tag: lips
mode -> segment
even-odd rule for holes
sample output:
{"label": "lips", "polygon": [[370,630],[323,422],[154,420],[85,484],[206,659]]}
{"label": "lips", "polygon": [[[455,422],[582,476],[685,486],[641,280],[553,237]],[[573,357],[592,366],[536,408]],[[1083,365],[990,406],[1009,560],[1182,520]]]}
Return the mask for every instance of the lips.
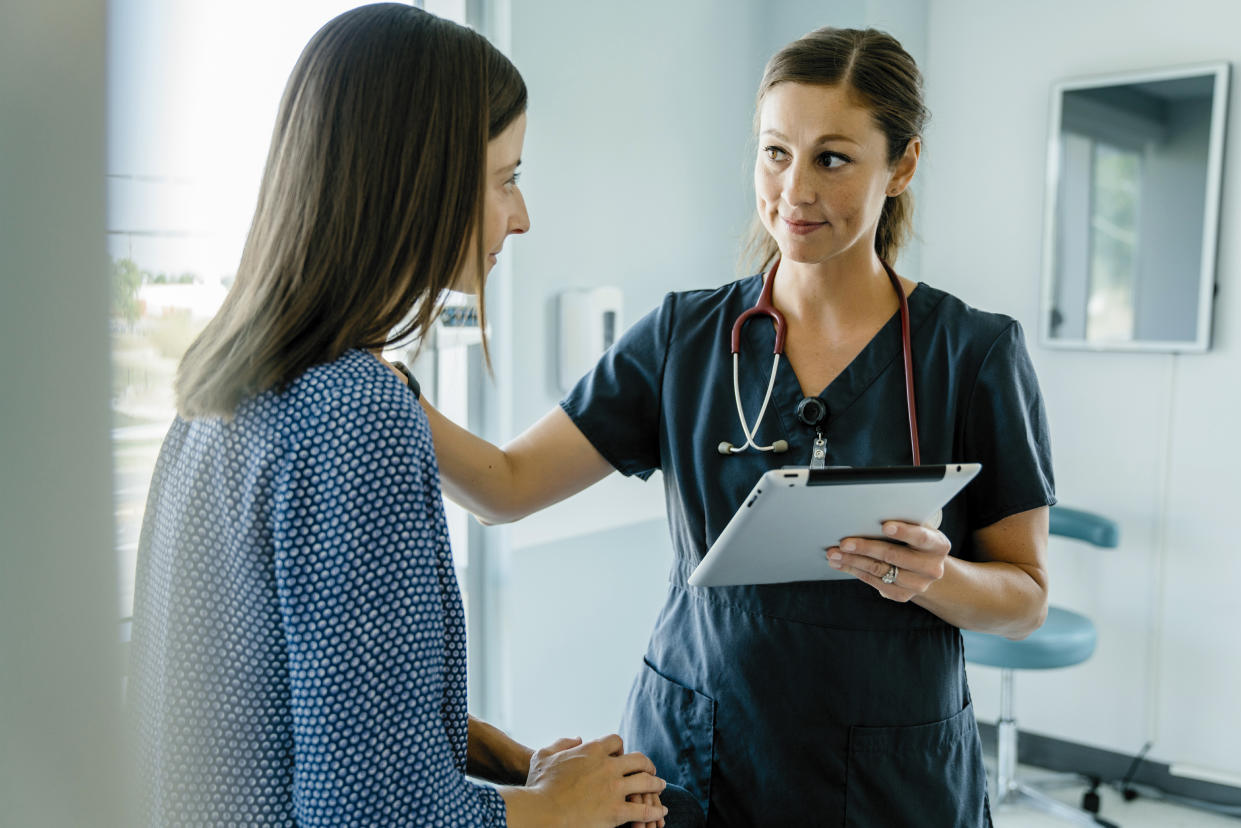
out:
{"label": "lips", "polygon": [[828,222],[824,221],[820,222],[792,219],[781,216],[781,218],[789,232],[798,235],[806,235],[813,232],[818,229],[827,226]]}

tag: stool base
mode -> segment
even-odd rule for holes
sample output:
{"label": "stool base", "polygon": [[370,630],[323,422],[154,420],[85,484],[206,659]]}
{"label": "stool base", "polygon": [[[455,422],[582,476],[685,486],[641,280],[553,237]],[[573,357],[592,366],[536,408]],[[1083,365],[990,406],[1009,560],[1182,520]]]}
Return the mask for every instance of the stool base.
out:
{"label": "stool base", "polygon": [[1053,798],[1032,787],[1019,782],[1013,782],[1009,788],[998,795],[995,804],[995,810],[1005,809],[1011,807],[1030,807],[1050,814],[1070,824],[1091,828],[1098,828],[1099,824],[1091,813],[1074,807]]}

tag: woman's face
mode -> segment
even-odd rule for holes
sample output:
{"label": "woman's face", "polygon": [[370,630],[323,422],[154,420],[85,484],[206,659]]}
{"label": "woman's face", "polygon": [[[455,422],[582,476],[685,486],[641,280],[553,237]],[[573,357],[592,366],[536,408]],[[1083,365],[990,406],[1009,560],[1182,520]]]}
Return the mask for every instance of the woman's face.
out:
{"label": "woman's face", "polygon": [[[523,196],[517,185],[518,171],[526,127],[526,115],[522,113],[487,145],[484,175],[484,204],[482,226],[484,259],[481,272],[484,279],[494,265],[506,238],[512,234],[524,233],[530,228],[530,222]],[[479,270],[475,243],[471,243],[458,282],[461,290],[474,293],[473,281]]]}
{"label": "woman's face", "polygon": [[886,197],[903,191],[912,177],[920,148],[918,139],[912,140],[903,157],[890,167],[886,139],[868,110],[857,103],[844,87],[784,82],[768,90],[760,107],[758,150],[754,175],[758,214],[765,227],[777,243],[783,259],[801,263],[822,263],[846,253],[872,249],[878,220]]}

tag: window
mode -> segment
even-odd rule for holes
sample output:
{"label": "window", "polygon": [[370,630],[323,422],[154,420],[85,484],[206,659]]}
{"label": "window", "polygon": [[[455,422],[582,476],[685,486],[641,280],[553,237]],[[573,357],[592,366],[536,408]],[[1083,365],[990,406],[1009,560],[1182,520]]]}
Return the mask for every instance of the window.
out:
{"label": "window", "polygon": [[1093,142],[1091,186],[1089,293],[1086,310],[1086,339],[1090,341],[1132,340],[1134,332],[1139,234],[1138,229],[1142,159],[1138,152],[1113,146],[1103,142]]}
{"label": "window", "polygon": [[[117,544],[120,560],[119,611],[122,618],[131,615],[137,544],[151,476],[163,436],[175,415],[171,382],[182,354],[220,305],[233,278],[252,214],[278,104],[287,76],[308,39],[329,18],[363,3],[353,0],[170,2],[163,0],[115,0],[109,4],[109,147],[107,163],[108,247],[112,263],[114,307],[111,321],[113,369],[112,405]],[[468,560],[464,517],[458,510],[449,516],[459,568]],[[464,21],[466,0],[432,0],[421,5],[441,16]],[[465,423],[465,394],[453,390],[446,413]],[[463,359],[443,349],[439,359]]]}
{"label": "window", "polygon": [[1120,146],[1117,142],[1065,127],[1060,136],[1061,173],[1059,187],[1055,254],[1058,274],[1054,313],[1050,324],[1053,336],[1090,341],[1132,341],[1135,328],[1143,173],[1143,156],[1140,148]]}

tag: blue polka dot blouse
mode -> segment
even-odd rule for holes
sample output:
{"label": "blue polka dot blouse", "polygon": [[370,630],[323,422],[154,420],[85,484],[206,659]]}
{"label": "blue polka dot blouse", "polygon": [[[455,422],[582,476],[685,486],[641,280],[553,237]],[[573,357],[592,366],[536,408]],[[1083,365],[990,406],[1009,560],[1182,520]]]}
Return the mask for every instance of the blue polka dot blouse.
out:
{"label": "blue polka dot blouse", "polygon": [[175,421],[164,442],[153,479],[139,549],[129,698],[135,710],[147,825],[504,826],[505,806],[496,789],[466,779],[467,705],[464,613],[451,557],[430,430],[422,408],[397,376],[366,352],[350,351],[333,363],[312,367],[282,392],[267,392],[242,402],[232,423],[212,418]]}

